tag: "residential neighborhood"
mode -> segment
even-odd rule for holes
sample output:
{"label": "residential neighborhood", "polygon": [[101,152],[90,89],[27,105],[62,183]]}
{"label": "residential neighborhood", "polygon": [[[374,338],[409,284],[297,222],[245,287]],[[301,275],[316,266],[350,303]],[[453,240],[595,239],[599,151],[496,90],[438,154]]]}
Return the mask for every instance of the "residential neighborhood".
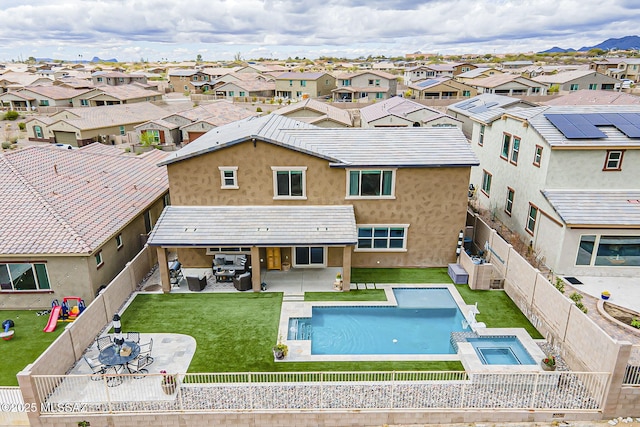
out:
{"label": "residential neighborhood", "polygon": [[484,425],[496,422],[545,425],[640,424],[640,104],[638,60],[633,51],[610,54],[591,51],[561,55],[450,55],[407,53],[400,57],[258,59],[163,61],[17,61],[0,63],[0,212],[0,334],[7,357],[0,379],[0,425],[251,425]]}

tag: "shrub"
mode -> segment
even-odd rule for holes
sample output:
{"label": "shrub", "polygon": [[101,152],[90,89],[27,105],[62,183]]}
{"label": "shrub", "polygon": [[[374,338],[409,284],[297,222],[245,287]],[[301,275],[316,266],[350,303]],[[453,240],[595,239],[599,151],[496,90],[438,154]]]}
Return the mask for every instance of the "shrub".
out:
{"label": "shrub", "polygon": [[11,110],[4,114],[4,120],[9,120],[14,121],[19,118],[19,113],[16,111]]}
{"label": "shrub", "polygon": [[21,131],[24,131],[26,128],[26,124],[24,122],[20,122],[19,124],[18,122],[18,126]]}
{"label": "shrub", "polygon": [[633,327],[640,329],[640,321],[636,318],[634,317],[631,321],[630,325]]}
{"label": "shrub", "polygon": [[582,311],[587,314],[588,310],[584,305],[582,302],[583,295],[582,295],[577,292],[573,292],[569,297],[571,300],[575,302],[576,307],[577,307]]}
{"label": "shrub", "polygon": [[14,136],[9,137],[9,142],[12,144],[16,144],[18,140],[18,136],[12,135]]}
{"label": "shrub", "polygon": [[4,141],[6,142],[2,142],[1,147],[6,150],[6,149],[10,149],[12,144],[8,141]]}
{"label": "shrub", "polygon": [[256,112],[263,112],[263,111],[261,107],[257,107]]}
{"label": "shrub", "polygon": [[565,290],[565,285],[563,280],[559,277],[557,277],[556,280],[555,287],[560,293],[564,294]]}

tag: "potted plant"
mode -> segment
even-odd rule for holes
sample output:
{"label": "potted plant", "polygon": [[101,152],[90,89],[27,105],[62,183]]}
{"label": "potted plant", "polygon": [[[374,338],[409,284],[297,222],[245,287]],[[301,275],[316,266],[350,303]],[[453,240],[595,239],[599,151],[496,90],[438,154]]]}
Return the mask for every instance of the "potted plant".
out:
{"label": "potted plant", "polygon": [[282,342],[281,338],[276,345],[272,348],[274,356],[276,360],[282,360],[287,356],[288,352],[288,346]]}
{"label": "potted plant", "polygon": [[168,374],[164,369],[159,372],[163,375],[161,383],[162,388],[164,393],[169,395],[173,394],[176,390],[177,384],[177,374]]}
{"label": "potted plant", "polygon": [[611,295],[609,291],[606,290],[601,293],[601,297],[603,300],[607,300],[609,299]]}
{"label": "potted plant", "polygon": [[542,360],[541,365],[544,370],[550,371],[554,371],[556,368],[556,363],[555,356],[551,355],[549,355]]}

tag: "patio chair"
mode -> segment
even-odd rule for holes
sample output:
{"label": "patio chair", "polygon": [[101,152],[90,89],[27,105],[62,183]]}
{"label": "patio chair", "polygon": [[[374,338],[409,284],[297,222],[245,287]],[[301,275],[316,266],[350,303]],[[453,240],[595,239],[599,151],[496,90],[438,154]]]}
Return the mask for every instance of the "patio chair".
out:
{"label": "patio chair", "polygon": [[138,332],[127,332],[126,335],[126,341],[135,342],[133,343],[139,344],[140,340],[140,333]]}
{"label": "patio chair", "polygon": [[[145,368],[149,365],[149,363],[146,356],[139,356],[127,364],[127,368],[131,374],[147,374],[149,370]],[[133,378],[143,378],[143,375],[134,375]]]}
{"label": "patio chair", "polygon": [[110,336],[109,336],[98,337],[97,342],[98,350],[101,351],[106,348],[112,345],[114,345]]}
{"label": "patio chair", "polygon": [[91,380],[96,381],[100,380],[102,378],[98,375],[106,373],[105,372],[106,366],[99,362],[95,360],[89,358],[85,356],[83,356],[83,358],[91,369],[93,374],[94,374],[91,378]]}
{"label": "patio chair", "polygon": [[113,387],[118,386],[123,383],[123,378],[120,374],[120,370],[121,366],[110,366],[105,369],[104,375],[109,375],[106,377],[107,387]]}
{"label": "patio chair", "polygon": [[138,358],[143,358],[146,360],[146,364],[149,365],[153,363],[154,359],[151,355],[153,344],[153,340],[154,339],[150,338],[149,342],[141,344],[140,345],[140,352]]}

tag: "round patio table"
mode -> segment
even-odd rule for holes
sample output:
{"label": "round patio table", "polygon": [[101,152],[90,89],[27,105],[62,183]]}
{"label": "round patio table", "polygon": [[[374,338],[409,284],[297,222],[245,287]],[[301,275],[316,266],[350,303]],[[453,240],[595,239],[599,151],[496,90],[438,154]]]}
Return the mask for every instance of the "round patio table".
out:
{"label": "round patio table", "polygon": [[127,363],[133,360],[139,355],[140,351],[140,347],[137,343],[130,341],[126,341],[123,345],[131,348],[131,353],[127,356],[120,356],[120,347],[116,345],[109,346],[101,351],[98,358],[101,363],[107,366],[114,366],[121,365],[126,368]]}

